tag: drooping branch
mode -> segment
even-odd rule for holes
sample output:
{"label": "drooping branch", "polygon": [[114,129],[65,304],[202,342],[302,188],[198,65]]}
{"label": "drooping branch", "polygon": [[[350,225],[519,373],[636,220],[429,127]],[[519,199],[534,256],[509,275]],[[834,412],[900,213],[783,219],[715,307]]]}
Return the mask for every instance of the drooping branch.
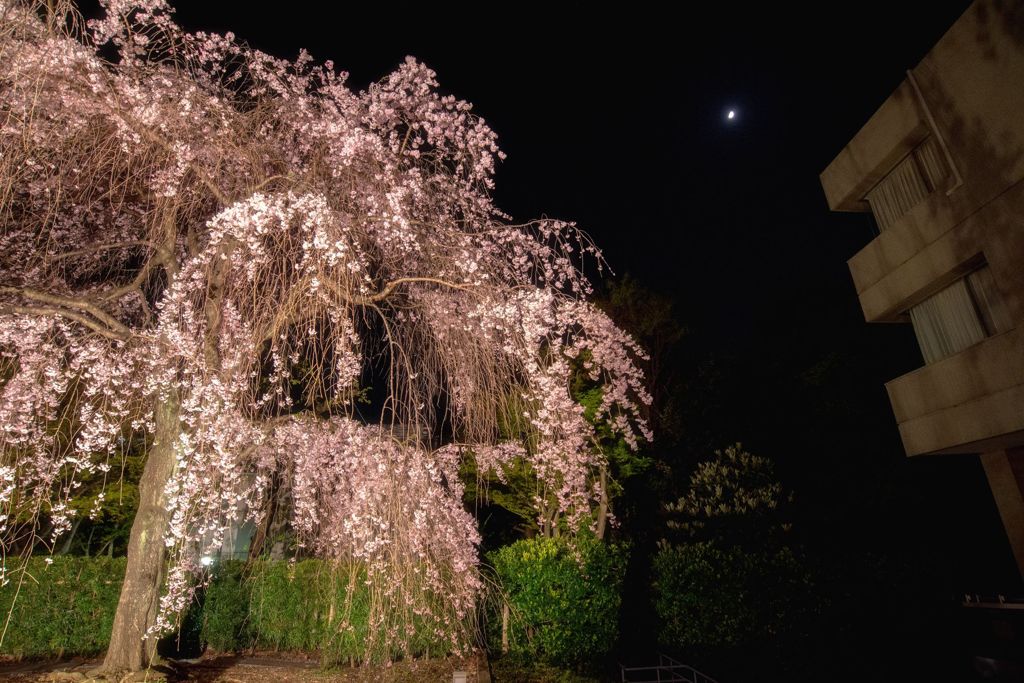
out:
{"label": "drooping branch", "polygon": [[163,209],[163,217],[161,221],[161,240],[158,244],[146,240],[146,244],[153,246],[154,251],[141,267],[131,281],[125,285],[113,287],[99,294],[98,298],[104,302],[114,301],[133,292],[137,293],[141,304],[148,317],[152,320],[153,312],[148,303],[144,288],[157,268],[162,267],[170,280],[176,273],[178,268],[175,256],[175,250],[178,234],[175,212],[177,205],[175,201],[169,201]]}
{"label": "drooping branch", "polygon": [[[129,116],[122,110],[111,110],[123,123],[150,142],[156,145],[170,155],[175,155],[173,145],[149,127],[139,123]],[[232,202],[227,193],[223,191],[220,187],[202,168],[194,164],[188,164],[196,177],[217,200],[223,206],[229,206]]]}

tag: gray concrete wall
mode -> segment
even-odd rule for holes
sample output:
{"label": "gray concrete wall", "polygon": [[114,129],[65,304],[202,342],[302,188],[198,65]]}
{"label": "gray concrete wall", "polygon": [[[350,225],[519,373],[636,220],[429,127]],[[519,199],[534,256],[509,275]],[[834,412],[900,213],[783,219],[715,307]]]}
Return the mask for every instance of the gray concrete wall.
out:
{"label": "gray concrete wall", "polygon": [[995,283],[1016,328],[887,384],[908,454],[947,452],[979,452],[996,444],[1001,448],[1024,444],[1024,286],[1024,3],[1007,0],[978,0],[961,17],[820,176],[830,208],[843,211],[867,211],[863,196],[927,135],[941,137],[955,170],[947,187],[938,189],[850,259],[849,266],[867,322],[906,322],[908,309],[984,262],[989,263]]}

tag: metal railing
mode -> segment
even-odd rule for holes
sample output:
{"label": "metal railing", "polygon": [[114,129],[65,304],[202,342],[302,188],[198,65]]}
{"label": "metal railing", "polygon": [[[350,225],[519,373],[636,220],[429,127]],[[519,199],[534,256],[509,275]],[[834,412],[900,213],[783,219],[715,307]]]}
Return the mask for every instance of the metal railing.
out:
{"label": "metal railing", "polygon": [[631,667],[620,665],[622,683],[718,683],[716,680],[697,670],[666,655],[659,654],[659,663],[655,666]]}

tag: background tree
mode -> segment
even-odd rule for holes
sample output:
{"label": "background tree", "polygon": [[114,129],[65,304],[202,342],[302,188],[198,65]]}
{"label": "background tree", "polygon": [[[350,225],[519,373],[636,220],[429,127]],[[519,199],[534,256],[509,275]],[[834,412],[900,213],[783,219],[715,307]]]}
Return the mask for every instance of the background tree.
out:
{"label": "background tree", "polygon": [[[140,669],[153,659],[155,638],[191,600],[202,553],[219,545],[226,529],[247,511],[263,511],[275,477],[288,479],[299,544],[372,582],[371,624],[388,649],[402,650],[409,620],[429,619],[459,647],[478,591],[475,521],[462,509],[457,463],[470,450],[485,472],[523,456],[570,528],[592,522],[591,507],[603,495],[592,474],[603,465],[590,423],[569,390],[575,362],[604,388],[594,415],[633,447],[649,434],[643,412],[650,399],[637,363],[641,348],[592,304],[584,265],[602,263],[599,251],[574,225],[550,220],[514,225],[489,199],[498,151],[494,134],[466,103],[438,93],[433,72],[410,58],[388,78],[358,94],[345,86],[345,75],[303,53],[289,63],[222,36],[181,31],[164,0],[106,0],[104,17],[85,26],[65,2],[4,2],[0,7],[0,338],[4,381],[0,391],[0,548],[28,553],[37,541],[53,548],[75,523],[74,501],[85,476],[115,480],[129,454],[125,443],[143,443],[145,454],[124,582],[105,668]],[[516,395],[536,437],[530,448],[498,441],[507,396]],[[373,428],[362,423],[352,405],[366,376],[382,386]],[[427,436],[420,444],[391,439],[394,424]]]}
{"label": "background tree", "polygon": [[739,443],[718,451],[693,469],[688,490],[677,501],[667,504],[669,538],[662,540],[653,561],[655,607],[660,623],[659,642],[665,647],[739,679],[756,678],[765,666],[787,670],[788,675],[820,675],[820,671],[800,670],[807,659],[791,655],[806,645],[807,634],[813,633],[813,616],[821,606],[800,548],[792,543],[787,513],[792,497],[777,480],[771,460],[745,451]]}
{"label": "background tree", "polygon": [[677,535],[690,541],[726,541],[730,543],[750,547],[758,544],[777,543],[781,534],[789,530],[789,523],[783,521],[785,506],[792,501],[792,493],[785,493],[781,484],[776,478],[773,463],[767,458],[754,455],[744,450],[741,444],[737,443],[715,452],[712,458],[698,463],[690,477],[689,489],[678,500],[666,504],[665,509],[669,516],[666,526]]}
{"label": "background tree", "polygon": [[598,305],[623,329],[628,331],[648,353],[642,364],[652,398],[650,413],[651,428],[659,435],[658,443],[664,447],[663,440],[677,439],[681,428],[677,402],[672,394],[676,391],[689,358],[680,358],[681,344],[688,334],[688,330],[678,318],[672,299],[647,287],[637,279],[628,273],[620,278],[608,281],[606,290],[598,300]]}

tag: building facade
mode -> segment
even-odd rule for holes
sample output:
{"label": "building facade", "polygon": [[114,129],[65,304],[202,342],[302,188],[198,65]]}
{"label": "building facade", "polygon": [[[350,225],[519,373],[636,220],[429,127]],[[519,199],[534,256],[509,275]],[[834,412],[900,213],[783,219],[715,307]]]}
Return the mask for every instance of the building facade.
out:
{"label": "building facade", "polygon": [[965,12],[820,175],[822,186],[831,210],[871,212],[879,234],[847,262],[867,322],[912,323],[925,365],[886,384],[907,456],[953,453],[976,454],[980,457],[1018,565],[1024,575],[1024,249],[1024,2],[1018,0],[978,0]]}

